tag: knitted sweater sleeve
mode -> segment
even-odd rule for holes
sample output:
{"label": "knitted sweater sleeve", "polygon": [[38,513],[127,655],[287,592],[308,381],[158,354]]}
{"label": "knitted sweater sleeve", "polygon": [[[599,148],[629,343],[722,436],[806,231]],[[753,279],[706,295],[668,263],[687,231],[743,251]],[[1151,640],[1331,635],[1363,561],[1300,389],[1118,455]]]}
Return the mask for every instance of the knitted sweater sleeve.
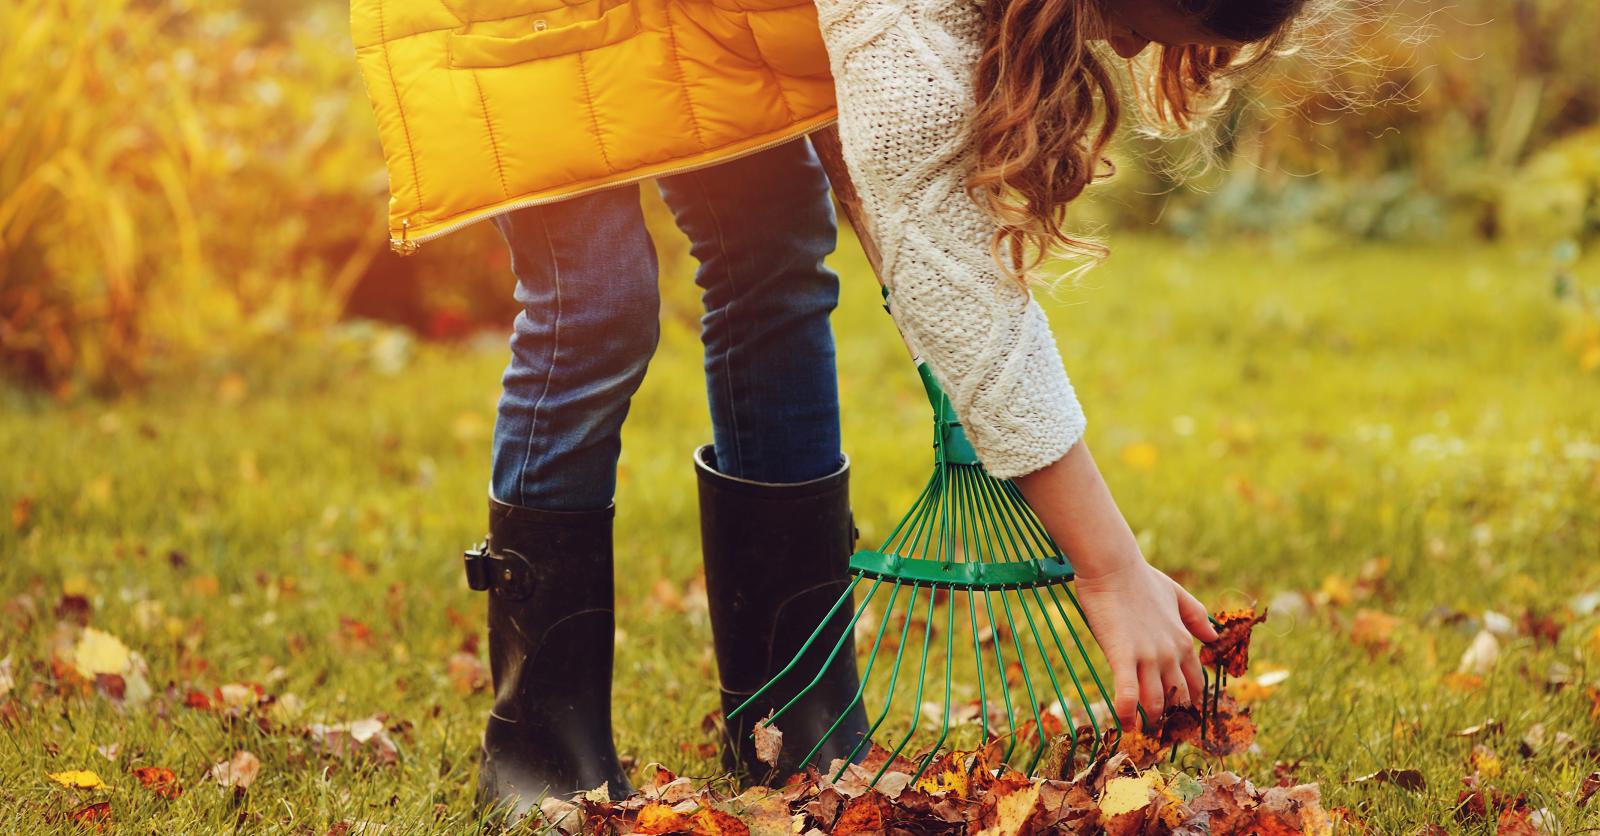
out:
{"label": "knitted sweater sleeve", "polygon": [[841,151],[883,257],[881,278],[889,292],[890,310],[909,348],[945,390],[985,468],[997,478],[1016,478],[1060,459],[1082,437],[1086,421],[1063,366],[1045,314],[1029,293],[1001,273],[991,256],[992,220],[966,193],[963,184],[977,161],[968,126],[974,104],[972,73],[979,55],[982,20],[971,0],[815,0],[836,86]]}

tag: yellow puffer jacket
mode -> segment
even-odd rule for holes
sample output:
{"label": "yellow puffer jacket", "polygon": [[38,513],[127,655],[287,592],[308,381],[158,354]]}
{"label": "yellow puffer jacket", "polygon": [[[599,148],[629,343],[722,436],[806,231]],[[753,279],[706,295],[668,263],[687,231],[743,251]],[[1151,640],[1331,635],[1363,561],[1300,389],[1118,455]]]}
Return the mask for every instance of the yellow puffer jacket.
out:
{"label": "yellow puffer jacket", "polygon": [[833,86],[812,0],[351,0],[352,31],[357,57],[377,119],[390,181],[389,229],[393,248],[410,253],[422,242],[507,210],[560,200],[604,187],[699,167],[768,147],[826,125],[835,118]]}

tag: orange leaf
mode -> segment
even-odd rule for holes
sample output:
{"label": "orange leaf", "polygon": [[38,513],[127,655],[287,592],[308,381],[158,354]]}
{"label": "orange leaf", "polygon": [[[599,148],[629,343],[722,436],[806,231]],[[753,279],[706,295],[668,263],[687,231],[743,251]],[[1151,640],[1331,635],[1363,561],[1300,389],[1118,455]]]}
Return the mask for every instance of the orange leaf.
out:
{"label": "orange leaf", "polygon": [[1220,625],[1217,629],[1219,635],[1217,639],[1202,646],[1200,653],[1201,663],[1208,667],[1219,667],[1230,676],[1243,676],[1248,663],[1248,646],[1254,625],[1265,621],[1267,615],[1265,610],[1258,616],[1252,607],[1241,610],[1220,612],[1216,619]]}
{"label": "orange leaf", "polygon": [[687,832],[691,830],[692,826],[688,818],[672,809],[669,805],[656,802],[647,805],[640,810],[634,829],[635,833],[647,835]]}
{"label": "orange leaf", "polygon": [[698,836],[750,836],[750,829],[740,819],[728,813],[708,807],[704,807],[694,813],[693,820],[694,825],[693,832]]}
{"label": "orange leaf", "polygon": [[183,790],[172,770],[164,767],[136,767],[133,772],[143,786],[162,798],[170,800],[175,799],[182,795]]}
{"label": "orange leaf", "polygon": [[830,832],[830,836],[850,836],[857,833],[871,833],[884,831],[885,817],[883,808],[886,802],[882,795],[869,792],[850,800]]}

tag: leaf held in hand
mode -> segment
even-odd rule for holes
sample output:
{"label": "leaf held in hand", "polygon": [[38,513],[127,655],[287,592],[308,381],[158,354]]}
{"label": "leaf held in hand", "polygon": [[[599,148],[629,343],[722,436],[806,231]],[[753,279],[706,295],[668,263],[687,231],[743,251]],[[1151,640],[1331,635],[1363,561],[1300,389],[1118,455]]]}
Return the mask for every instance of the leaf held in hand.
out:
{"label": "leaf held in hand", "polygon": [[1243,676],[1248,664],[1248,651],[1251,633],[1255,624],[1266,621],[1267,615],[1265,609],[1258,615],[1252,607],[1240,610],[1220,612],[1216,618],[1218,638],[1202,646],[1200,653],[1200,661],[1205,667],[1220,668],[1230,676]]}

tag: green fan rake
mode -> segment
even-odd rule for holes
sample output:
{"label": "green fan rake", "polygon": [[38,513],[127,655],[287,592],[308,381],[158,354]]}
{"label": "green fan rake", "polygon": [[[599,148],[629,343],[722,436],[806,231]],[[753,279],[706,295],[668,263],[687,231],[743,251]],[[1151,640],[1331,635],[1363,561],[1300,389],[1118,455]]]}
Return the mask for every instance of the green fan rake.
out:
{"label": "green fan rake", "polygon": [[[933,671],[942,675],[942,716],[937,739],[919,763],[914,782],[934,759],[952,731],[952,678],[958,654],[967,655],[978,687],[978,714],[984,742],[991,741],[990,697],[997,689],[1007,725],[1003,760],[1011,763],[1021,738],[1018,726],[1031,720],[1038,742],[1026,756],[1026,772],[1033,774],[1048,746],[1043,700],[1053,695],[1060,706],[1074,757],[1080,731],[1068,707],[1073,699],[1088,709],[1091,690],[1108,706],[1112,700],[1072,617],[1083,623],[1084,614],[1068,584],[1075,577],[1072,566],[1012,482],[991,477],[979,462],[948,399],[923,362],[916,364],[934,413],[934,471],[916,501],[876,550],[859,550],[850,559],[851,582],[793,660],[729,716],[737,716],[783,678],[808,673],[794,671],[800,659],[859,590],[866,590],[848,625],[811,681],[762,724],[771,725],[818,683],[837,655],[846,649],[873,601],[886,601],[854,699],[800,762],[807,765],[862,697],[873,674],[887,675],[887,695],[869,730],[832,777],[836,780],[882,727],[901,689],[909,691],[907,656],[914,656],[915,680],[911,724],[872,779],[873,785],[912,739],[924,717],[923,700],[929,686],[930,652],[942,643]],[[956,602],[965,600],[970,637],[957,642]],[[898,620],[898,635],[891,657],[884,638]],[[1096,740],[1101,738],[1100,722],[1091,710],[1086,713]],[[1008,672],[1020,680],[1020,698],[1014,700]],[[911,627],[921,621],[920,637]],[[980,629],[980,612],[988,628]]]}

